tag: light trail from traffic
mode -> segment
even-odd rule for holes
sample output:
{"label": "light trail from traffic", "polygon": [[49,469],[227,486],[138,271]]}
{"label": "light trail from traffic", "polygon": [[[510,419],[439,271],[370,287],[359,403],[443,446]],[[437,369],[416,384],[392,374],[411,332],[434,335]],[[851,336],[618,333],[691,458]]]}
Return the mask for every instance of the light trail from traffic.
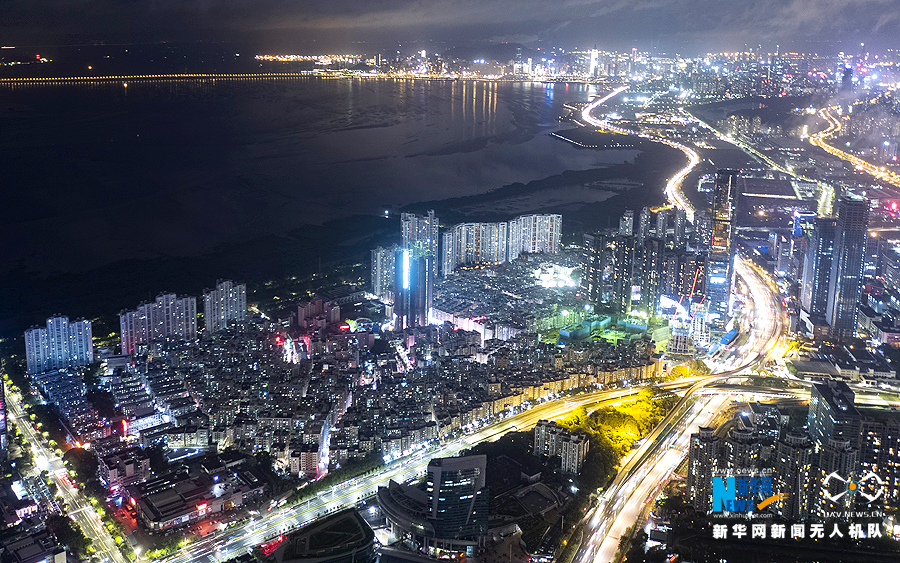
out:
{"label": "light trail from traffic", "polygon": [[617,133],[634,136],[670,146],[683,152],[688,158],[688,164],[668,180],[665,190],[666,196],[685,212],[688,221],[694,223],[694,208],[681,192],[682,183],[687,176],[700,162],[699,154],[692,148],[673,140],[631,130],[612,124],[609,120],[596,118],[591,115],[592,111],[615,96],[627,90],[629,86],[625,86],[612,91],[603,97],[592,102],[582,110],[582,119],[593,126]]}
{"label": "light trail from traffic", "polygon": [[92,540],[92,546],[100,557],[105,557],[117,563],[128,563],[104,525],[99,515],[80,490],[73,488],[71,482],[67,479],[68,473],[61,458],[56,455],[48,446],[44,437],[35,430],[30,419],[22,406],[22,398],[5,388],[6,396],[12,399],[7,401],[10,419],[14,421],[27,442],[31,445],[36,461],[34,471],[38,479],[42,479],[39,472],[45,468],[67,506],[67,513],[80,527],[86,536]]}
{"label": "light trail from traffic", "polygon": [[[672,475],[687,453],[690,435],[701,426],[709,425],[735,395],[726,391],[712,395],[698,393],[707,387],[744,371],[758,362],[766,362],[776,348],[784,333],[783,312],[776,291],[763,272],[753,266],[751,261],[738,254],[734,258],[735,273],[747,286],[752,303],[753,321],[746,342],[733,351],[735,358],[713,365],[719,372],[698,382],[689,389],[679,406],[657,426],[638,451],[632,454],[611,485],[601,496],[597,506],[585,516],[587,535],[574,559],[579,563],[608,563],[615,557],[621,536],[627,531]],[[680,190],[684,179],[699,162],[696,151],[674,141],[637,133],[592,117],[589,112],[612,96],[608,96],[585,107],[582,118],[595,126],[664,143],[682,150],[689,158],[689,164],[672,178],[666,188],[666,195],[693,220],[693,209]]]}
{"label": "light trail from traffic", "polygon": [[854,155],[830,145],[826,142],[842,130],[840,120],[831,113],[832,108],[823,108],[819,113],[821,117],[827,121],[829,125],[826,129],[809,137],[810,143],[843,160],[850,162],[858,169],[876,178],[896,187],[900,187],[900,175],[888,170],[883,166],[879,167]]}

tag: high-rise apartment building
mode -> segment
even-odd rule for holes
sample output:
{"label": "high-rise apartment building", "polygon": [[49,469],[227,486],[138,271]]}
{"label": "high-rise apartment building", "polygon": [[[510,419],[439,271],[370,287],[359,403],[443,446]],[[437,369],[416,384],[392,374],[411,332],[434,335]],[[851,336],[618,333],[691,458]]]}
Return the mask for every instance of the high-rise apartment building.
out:
{"label": "high-rise apartment building", "polygon": [[702,514],[708,513],[712,507],[712,480],[713,474],[719,466],[719,460],[722,450],[721,440],[716,436],[713,428],[701,427],[697,433],[691,435],[690,439],[687,478],[688,493],[694,508]]}
{"label": "high-rise apartment building", "polygon": [[773,493],[784,493],[788,495],[787,499],[777,504],[777,509],[780,516],[788,520],[805,520],[808,516],[813,492],[810,477],[813,470],[814,452],[814,446],[805,434],[799,433],[790,433],[776,443],[773,458]]}
{"label": "high-rise apartment building", "polygon": [[668,229],[669,217],[671,213],[671,209],[661,209],[657,212],[656,221],[656,237],[660,239],[665,244],[671,239],[668,235]]}
{"label": "high-rise apartment building", "polygon": [[581,287],[584,291],[588,300],[595,304],[599,304],[602,299],[602,279],[605,262],[604,258],[606,251],[606,237],[600,234],[584,234],[583,239]]}
{"label": "high-rise apartment building", "polygon": [[839,339],[848,339],[855,335],[857,320],[859,293],[863,273],[866,239],[868,228],[868,201],[850,196],[843,196],[838,203],[834,257],[831,267],[829,298],[827,308],[827,316],[832,336]]}
{"label": "high-rise apartment building", "polygon": [[634,211],[628,208],[620,219],[619,228],[619,236],[632,236],[634,233]]}
{"label": "high-rise apartment building", "polygon": [[887,509],[897,509],[900,505],[900,420],[893,416],[878,412],[867,412],[861,422],[859,453],[859,468],[858,475],[861,477],[871,472],[879,477],[883,491],[881,503]]}
{"label": "high-rise apartment building", "polygon": [[509,222],[508,231],[509,243],[508,260],[512,261],[518,258],[522,253],[546,253],[555,254],[559,252],[561,241],[561,230],[562,216],[558,214],[547,214],[545,215],[528,215],[520,216]]}
{"label": "high-rise apartment building", "polygon": [[649,208],[643,207],[638,217],[638,223],[636,236],[640,245],[649,236],[650,228],[650,213]]}
{"label": "high-rise apartment building", "polygon": [[456,225],[443,234],[442,259],[442,272],[444,276],[450,274],[457,266],[467,264],[492,263],[499,263],[507,261],[509,249],[508,238],[509,223],[502,222],[498,223],[466,223]]}
{"label": "high-rise apartment building", "polygon": [[121,345],[123,354],[132,354],[137,345],[146,344],[154,340],[170,337],[179,337],[185,340],[194,340],[197,336],[197,320],[196,297],[178,297],[174,294],[160,294],[153,303],[140,304],[134,311],[123,311],[120,315]]}
{"label": "high-rise apartment building", "polygon": [[437,458],[430,461],[427,468],[426,485],[427,502],[426,507],[429,521],[434,525],[434,536],[444,541],[446,549],[463,548],[480,543],[487,531],[487,522],[489,503],[489,492],[486,486],[486,465],[487,459],[485,455],[478,455],[453,458]]}
{"label": "high-rise apartment building", "polygon": [[634,279],[635,240],[634,236],[624,236],[620,235],[615,237],[613,244],[614,251],[613,287],[609,305],[615,314],[626,314],[631,312],[632,287]]}
{"label": "high-rise apartment building", "polygon": [[27,371],[31,374],[62,368],[87,365],[93,362],[93,352],[91,323],[85,320],[69,321],[68,317],[56,316],[47,319],[46,328],[40,327],[33,327],[25,332],[25,336]]}
{"label": "high-rise apartment building", "polygon": [[399,246],[395,244],[389,247],[378,247],[372,251],[372,265],[371,269],[372,289],[372,293],[378,297],[381,301],[388,303],[394,301],[395,277],[395,261]]}
{"label": "high-rise apartment building", "polygon": [[685,211],[680,208],[676,208],[674,212],[673,233],[672,240],[675,248],[682,248],[686,243],[686,231],[687,219]]}
{"label": "high-rise apartment building", "polygon": [[537,456],[560,457],[561,461],[561,468],[563,472],[577,474],[579,473],[589,450],[589,440],[587,436],[582,434],[574,434],[554,422],[543,420],[537,422],[534,432],[533,454]]}
{"label": "high-rise apartment building", "polygon": [[661,291],[661,277],[664,246],[658,238],[645,238],[641,247],[640,309],[651,317],[657,314]]}
{"label": "high-rise apartment building", "polygon": [[801,306],[812,316],[824,318],[826,314],[829,294],[829,287],[836,229],[836,221],[831,218],[816,218],[810,234],[806,252],[804,257],[801,284]]}
{"label": "high-rise apartment building", "polygon": [[234,284],[231,280],[218,281],[215,290],[204,291],[204,320],[206,332],[211,333],[226,328],[230,321],[243,321],[247,310],[246,295],[246,284]]}

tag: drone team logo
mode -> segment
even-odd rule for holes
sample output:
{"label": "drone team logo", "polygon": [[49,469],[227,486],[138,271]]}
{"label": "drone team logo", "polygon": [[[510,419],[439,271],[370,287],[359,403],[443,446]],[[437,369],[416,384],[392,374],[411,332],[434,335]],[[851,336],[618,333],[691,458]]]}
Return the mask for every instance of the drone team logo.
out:
{"label": "drone team logo", "polygon": [[[855,480],[851,477],[846,479],[836,472],[828,474],[823,482],[823,495],[828,499],[832,501],[837,501],[846,495],[853,495],[857,493],[866,499],[871,503],[881,497],[883,493],[883,481],[877,475],[872,472],[867,473],[860,480]],[[832,480],[845,483],[845,489],[837,494],[833,495],[827,490]],[[866,492],[866,487],[872,487],[877,491],[875,495],[871,495]]]}

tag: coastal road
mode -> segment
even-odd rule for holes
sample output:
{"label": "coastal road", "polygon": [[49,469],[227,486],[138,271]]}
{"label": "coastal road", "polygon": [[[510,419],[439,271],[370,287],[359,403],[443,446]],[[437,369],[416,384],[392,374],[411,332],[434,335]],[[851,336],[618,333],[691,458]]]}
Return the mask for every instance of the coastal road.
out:
{"label": "coastal road", "polygon": [[[584,539],[574,559],[579,563],[607,563],[614,559],[621,536],[627,531],[657,494],[687,454],[690,436],[701,426],[710,425],[738,393],[698,393],[706,387],[722,382],[777,354],[784,334],[784,315],[777,289],[767,273],[755,266],[752,261],[738,253],[735,257],[735,272],[749,290],[744,311],[750,314],[748,339],[732,352],[733,356],[711,367],[717,373],[693,385],[673,412],[657,426],[638,451],[628,458],[613,483],[601,496],[597,505],[587,516]],[[666,144],[680,148],[689,158],[688,165],[668,184],[666,193],[672,203],[693,216],[693,210],[681,191],[683,179],[698,163],[695,150],[665,138]],[[591,117],[589,105],[582,118],[599,127],[609,128],[609,124]],[[635,134],[626,130],[620,131],[627,134]]]}

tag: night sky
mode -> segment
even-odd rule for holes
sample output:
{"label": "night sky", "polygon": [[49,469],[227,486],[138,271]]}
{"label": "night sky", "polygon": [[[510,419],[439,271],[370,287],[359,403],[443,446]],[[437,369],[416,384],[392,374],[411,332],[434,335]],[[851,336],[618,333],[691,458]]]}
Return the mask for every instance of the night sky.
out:
{"label": "night sky", "polygon": [[0,38],[7,45],[55,45],[95,41],[138,42],[210,40],[242,42],[259,50],[295,50],[369,52],[398,44],[433,42],[447,44],[492,41],[563,47],[569,49],[597,46],[608,49],[652,49],[659,52],[676,51],[690,55],[712,51],[737,50],[759,44],[771,51],[777,43],[785,50],[835,52],[842,49],[855,53],[862,41],[874,49],[900,48],[900,0],[549,0],[37,0],[0,0]]}

